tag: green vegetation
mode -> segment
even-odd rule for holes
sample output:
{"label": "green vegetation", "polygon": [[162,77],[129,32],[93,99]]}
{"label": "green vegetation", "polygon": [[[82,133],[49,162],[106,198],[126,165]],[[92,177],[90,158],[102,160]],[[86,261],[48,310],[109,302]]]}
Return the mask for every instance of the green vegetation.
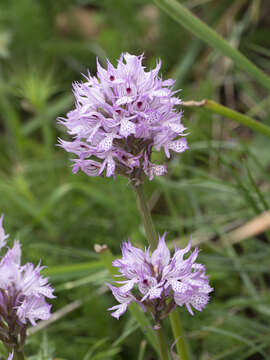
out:
{"label": "green vegetation", "polygon": [[[41,331],[33,331],[25,350],[28,360],[47,360],[52,359],[81,360],[147,360],[156,359],[153,331],[143,316],[139,326],[131,315],[139,310],[134,308],[117,321],[105,310],[116,302],[104,285],[111,278],[94,248],[94,244],[107,244],[115,256],[119,254],[121,240],[129,238],[137,244],[147,244],[131,187],[124,178],[111,179],[89,178],[83,173],[72,175],[70,156],[56,145],[58,136],[65,136],[55,119],[71,109],[73,101],[71,87],[72,81],[80,81],[87,69],[95,73],[97,55],[103,64],[107,56],[114,62],[121,52],[144,53],[146,66],[154,64],[161,57],[163,77],[175,77],[183,101],[210,99],[223,106],[185,107],[184,123],[189,129],[189,151],[170,160],[168,176],[147,183],[146,189],[156,227],[160,233],[168,231],[168,239],[184,245],[192,234],[194,243],[200,243],[200,260],[206,264],[211,283],[215,290],[206,309],[192,317],[183,308],[179,310],[187,339],[195,360],[270,360],[270,292],[269,285],[270,263],[270,219],[265,216],[257,232],[247,233],[239,240],[231,232],[269,209],[270,200],[269,171],[270,162],[269,141],[270,112],[269,79],[267,72],[270,68],[270,3],[258,0],[154,0],[11,0],[0,2],[0,211],[4,213],[7,232],[22,240],[24,260],[48,265],[47,273],[56,289],[57,299],[53,301],[53,309],[60,317]],[[168,320],[165,324],[172,352],[176,352]],[[181,6],[191,11],[186,17],[180,12]],[[209,26],[202,25],[190,14],[194,14]],[[7,358],[4,350],[0,347],[1,360]]]}

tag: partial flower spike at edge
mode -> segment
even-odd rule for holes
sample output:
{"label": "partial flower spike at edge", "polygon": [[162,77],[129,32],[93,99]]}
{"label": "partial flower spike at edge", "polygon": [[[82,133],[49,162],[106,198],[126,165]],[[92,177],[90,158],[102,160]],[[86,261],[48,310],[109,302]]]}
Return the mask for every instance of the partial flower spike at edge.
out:
{"label": "partial flower spike at edge", "polygon": [[186,138],[185,127],[181,122],[182,112],[177,110],[176,106],[181,104],[181,100],[174,95],[178,92],[172,90],[173,80],[163,80],[158,75],[161,65],[160,60],[154,69],[147,72],[142,64],[143,56],[137,56],[124,53],[120,58],[115,68],[108,60],[106,70],[97,62],[97,75],[92,77],[89,73],[85,78],[85,82],[79,83],[74,83],[73,88],[75,99],[75,108],[67,114],[67,118],[58,118],[59,123],[66,127],[68,134],[72,136],[72,141],[59,140],[60,144],[66,151],[76,154],[77,158],[73,159],[73,172],[76,173],[80,169],[90,176],[106,175],[108,177],[121,174],[134,179],[139,178],[142,170],[151,181],[154,176],[164,175],[167,171],[166,164],[155,164],[151,162],[151,154],[153,150],[160,151],[162,148],[169,159],[171,151],[179,153],[183,152],[188,148]]}
{"label": "partial flower spike at edge", "polygon": [[[13,353],[16,354],[16,358],[23,359],[22,351],[26,338],[26,330],[28,325],[36,326],[38,320],[45,320],[49,319],[51,306],[46,302],[46,298],[54,298],[53,289],[48,282],[48,279],[41,276],[41,271],[44,267],[40,266],[40,264],[35,267],[32,263],[21,264],[21,246],[19,242],[15,240],[12,248],[8,248],[5,254],[1,257],[0,264],[0,339],[10,351],[9,360],[13,358]],[[3,214],[0,219],[0,248],[3,252],[8,237],[5,233],[2,225],[3,221]]]}
{"label": "partial flower spike at edge", "polygon": [[113,266],[117,267],[119,272],[126,280],[115,282],[123,285],[119,287],[108,285],[119,304],[108,309],[112,311],[112,316],[118,319],[126,310],[129,304],[133,301],[137,302],[144,310],[149,310],[152,314],[156,325],[173,310],[178,306],[185,306],[191,315],[193,315],[193,308],[200,311],[205,307],[209,300],[209,293],[214,290],[210,287],[208,278],[203,265],[196,262],[197,257],[199,252],[197,248],[187,255],[191,248],[191,240],[185,249],[176,248],[173,256],[171,257],[170,252],[165,242],[166,233],[159,238],[158,246],[150,256],[149,248],[144,251],[135,247],[129,242],[122,243],[122,258],[114,261]]}

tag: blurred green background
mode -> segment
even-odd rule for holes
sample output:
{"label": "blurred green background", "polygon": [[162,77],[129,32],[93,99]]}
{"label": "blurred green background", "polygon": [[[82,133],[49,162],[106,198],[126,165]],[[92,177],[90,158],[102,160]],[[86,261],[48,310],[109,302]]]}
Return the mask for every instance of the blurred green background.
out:
{"label": "blurred green background", "polygon": [[[107,244],[115,255],[120,254],[120,242],[129,237],[138,245],[146,242],[131,188],[123,178],[112,179],[89,178],[83,173],[72,175],[70,156],[56,145],[58,136],[67,138],[55,119],[63,115],[73,107],[72,82],[82,80],[82,73],[96,71],[96,56],[104,64],[107,57],[114,63],[121,53],[126,51],[136,54],[145,53],[145,64],[150,67],[161,57],[163,78],[173,77],[184,101],[209,98],[265,123],[270,124],[270,97],[268,92],[246,74],[236,68],[230,60],[197,39],[154,5],[150,0],[0,0],[0,211],[5,214],[5,228],[12,236],[22,240],[24,261],[41,262],[49,266],[47,273],[56,289],[57,300],[53,301],[53,311],[61,311],[70,303],[75,309],[30,337],[26,349],[29,359],[111,359],[152,360],[157,358],[150,344],[143,343],[144,335],[128,313],[118,321],[112,318],[106,309],[116,303],[103,284],[110,278],[93,249],[94,243]],[[170,160],[168,176],[156,179],[147,185],[147,193],[158,232],[168,231],[168,239],[184,245],[191,234],[201,248],[200,261],[206,264],[214,292],[206,309],[192,317],[183,309],[179,310],[195,359],[206,360],[270,359],[270,247],[269,216],[258,235],[244,234],[243,239],[233,246],[231,232],[270,208],[270,155],[268,138],[234,122],[200,109],[185,109],[183,122],[189,129],[189,151]],[[224,37],[233,47],[237,48],[266,73],[270,68],[270,0],[187,0],[180,2]],[[167,333],[170,347],[173,342],[168,325]]]}

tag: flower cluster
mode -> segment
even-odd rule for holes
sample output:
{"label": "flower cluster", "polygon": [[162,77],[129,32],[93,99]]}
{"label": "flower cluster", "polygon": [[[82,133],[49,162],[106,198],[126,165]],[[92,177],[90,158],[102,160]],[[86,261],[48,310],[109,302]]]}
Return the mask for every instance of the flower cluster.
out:
{"label": "flower cluster", "polygon": [[213,290],[209,284],[208,278],[205,273],[205,266],[195,262],[198,255],[198,250],[197,248],[191,253],[189,257],[185,256],[190,250],[191,246],[191,240],[185,249],[176,248],[173,257],[170,256],[170,252],[165,242],[166,232],[159,240],[158,246],[151,256],[148,248],[144,251],[131,245],[131,242],[124,242],[122,246],[122,258],[114,261],[113,266],[117,267],[120,273],[126,279],[116,282],[124,285],[120,287],[109,286],[115,298],[120,304],[112,307],[108,310],[113,310],[112,316],[118,319],[126,310],[129,304],[134,301],[141,305],[144,310],[149,309],[157,323],[166,316],[177,306],[186,306],[190,314],[193,314],[192,307],[200,311],[205,307],[209,300],[209,293]]}
{"label": "flower cluster", "polygon": [[71,142],[60,139],[60,145],[67,151],[75,154],[79,157],[74,160],[73,172],[76,173],[80,169],[90,176],[96,176],[105,174],[109,177],[119,173],[132,178],[140,178],[142,169],[151,181],[155,175],[160,176],[167,172],[166,166],[152,163],[151,156],[153,148],[158,151],[163,149],[167,157],[170,158],[170,151],[181,153],[188,148],[184,132],[186,129],[181,122],[182,112],[176,111],[176,105],[180,105],[181,101],[176,96],[172,88],[174,81],[170,79],[163,81],[158,75],[161,65],[160,60],[152,71],[146,71],[142,63],[143,56],[137,56],[126,53],[121,55],[116,68],[108,61],[106,70],[97,62],[97,76],[86,75],[86,82],[74,84],[73,88],[76,101],[75,108],[67,114],[67,118],[60,118],[59,123],[66,126],[68,133],[74,137]]}
{"label": "flower cluster", "polygon": [[[38,319],[47,320],[50,316],[50,310],[51,306],[47,304],[45,298],[54,298],[52,287],[49,284],[47,278],[42,277],[40,273],[43,268],[40,264],[36,267],[31,263],[27,263],[21,266],[21,247],[19,242],[15,240],[13,247],[8,249],[4,256],[2,256],[0,263],[0,339],[9,347],[21,349],[24,344],[26,336],[26,329],[29,324],[35,326]],[[8,235],[5,234],[2,224],[3,220],[3,214],[0,220],[0,249],[5,246]],[[12,359],[12,352],[10,356]]]}

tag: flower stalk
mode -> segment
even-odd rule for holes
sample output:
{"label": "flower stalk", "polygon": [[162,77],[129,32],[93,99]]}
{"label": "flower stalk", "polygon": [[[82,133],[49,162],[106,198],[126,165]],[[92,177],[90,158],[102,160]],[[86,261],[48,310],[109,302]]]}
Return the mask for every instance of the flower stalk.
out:
{"label": "flower stalk", "polygon": [[[157,246],[157,236],[153,222],[151,214],[145,195],[142,182],[137,183],[132,183],[136,199],[137,204],[141,217],[144,227],[147,239],[152,249]],[[187,348],[184,337],[179,315],[176,310],[171,312],[169,316],[174,338],[176,342],[176,346],[177,352],[181,360],[188,360]],[[161,326],[157,332],[157,336],[160,349],[160,353],[161,359],[168,359],[168,353],[163,330]]]}
{"label": "flower stalk", "polygon": [[22,351],[22,350],[17,349],[17,351],[16,349],[14,353],[15,357],[14,355],[14,360],[24,360],[25,358],[24,359],[24,355]]}
{"label": "flower stalk", "polygon": [[156,330],[157,334],[158,342],[159,343],[160,355],[161,360],[169,360],[167,347],[165,337],[164,331],[162,327],[162,325],[160,325],[159,329]]}
{"label": "flower stalk", "polygon": [[184,335],[180,320],[179,314],[177,309],[176,309],[170,313],[169,316],[172,329],[176,345],[177,352],[180,357],[181,360],[188,360],[188,352],[186,344],[184,339]]}
{"label": "flower stalk", "polygon": [[157,244],[157,233],[156,233],[151,214],[145,195],[143,187],[143,185],[140,180],[138,184],[132,182],[133,189],[134,191],[137,204],[141,217],[145,231],[148,242],[152,249],[156,248]]}

